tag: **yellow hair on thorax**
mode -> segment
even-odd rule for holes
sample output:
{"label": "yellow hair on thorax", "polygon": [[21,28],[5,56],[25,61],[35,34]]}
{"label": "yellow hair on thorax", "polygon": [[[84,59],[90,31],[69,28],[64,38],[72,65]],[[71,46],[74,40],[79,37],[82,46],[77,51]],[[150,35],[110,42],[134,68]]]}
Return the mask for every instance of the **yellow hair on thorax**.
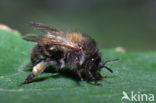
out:
{"label": "yellow hair on thorax", "polygon": [[83,42],[85,38],[81,33],[77,32],[70,32],[66,34],[66,39],[71,42],[80,43],[82,43]]}

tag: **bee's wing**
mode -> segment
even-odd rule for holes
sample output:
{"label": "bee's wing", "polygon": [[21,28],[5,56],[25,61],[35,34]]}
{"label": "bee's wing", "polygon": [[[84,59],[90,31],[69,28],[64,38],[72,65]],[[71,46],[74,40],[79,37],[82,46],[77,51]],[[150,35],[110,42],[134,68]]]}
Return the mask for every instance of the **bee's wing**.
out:
{"label": "bee's wing", "polygon": [[43,36],[23,36],[22,39],[27,41],[38,42],[42,40]]}
{"label": "bee's wing", "polygon": [[49,34],[56,35],[60,35],[64,33],[64,32],[61,31],[56,29],[57,28],[54,28],[44,24],[31,22],[30,24],[29,22],[29,25],[39,30],[44,33]]}
{"label": "bee's wing", "polygon": [[80,48],[79,45],[76,43],[71,42],[60,36],[50,35],[46,35],[42,36],[26,36],[22,38],[25,40],[39,43],[46,44],[54,45],[63,46],[69,49],[74,50],[81,50],[81,46]]}

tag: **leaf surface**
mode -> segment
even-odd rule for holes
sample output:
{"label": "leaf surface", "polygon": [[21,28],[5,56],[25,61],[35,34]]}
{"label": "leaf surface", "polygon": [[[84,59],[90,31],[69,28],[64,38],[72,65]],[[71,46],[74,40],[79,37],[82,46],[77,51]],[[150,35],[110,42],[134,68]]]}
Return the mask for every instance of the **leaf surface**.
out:
{"label": "leaf surface", "polygon": [[[100,72],[104,75],[107,75],[107,78],[97,81],[104,86],[96,86],[91,83],[84,81],[79,81],[75,80],[72,76],[68,75],[64,75],[57,73],[43,73],[37,77],[35,79],[32,83],[27,84],[20,87],[17,85],[24,80],[31,71],[29,66],[30,64],[30,53],[31,49],[34,44],[33,43],[22,40],[20,34],[10,32],[6,31],[0,30],[0,103],[13,103],[11,102],[19,103],[33,103],[31,102],[40,103],[71,103],[69,102],[76,103],[120,103],[123,95],[124,90],[129,96],[131,91],[143,93],[151,93],[156,95],[156,52],[141,52],[123,53],[112,50],[101,50],[103,60],[119,58],[122,60],[120,61],[107,64],[107,66],[113,69],[114,73],[111,73],[104,69]],[[124,102],[128,102],[128,100],[124,100]]]}

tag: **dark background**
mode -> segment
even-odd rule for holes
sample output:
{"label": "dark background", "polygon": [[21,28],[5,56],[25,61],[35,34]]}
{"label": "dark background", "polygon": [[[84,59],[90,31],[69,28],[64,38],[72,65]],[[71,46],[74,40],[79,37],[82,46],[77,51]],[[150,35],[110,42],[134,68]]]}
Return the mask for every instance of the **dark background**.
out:
{"label": "dark background", "polygon": [[81,32],[91,36],[91,37],[95,38],[101,48],[114,48],[118,46],[123,46],[126,50],[131,51],[152,50],[156,50],[155,43],[156,45],[156,0],[0,0],[0,23],[5,24],[9,26],[14,29],[16,29],[23,34],[34,33],[34,30],[27,24],[32,21],[35,22],[39,22],[50,25],[63,31],[78,30]]}

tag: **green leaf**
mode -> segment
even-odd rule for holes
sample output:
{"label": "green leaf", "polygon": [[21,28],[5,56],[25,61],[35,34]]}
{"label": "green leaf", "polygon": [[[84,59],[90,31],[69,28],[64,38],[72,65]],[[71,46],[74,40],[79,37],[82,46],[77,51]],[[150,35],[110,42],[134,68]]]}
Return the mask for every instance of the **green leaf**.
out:
{"label": "green leaf", "polygon": [[[154,52],[141,52],[123,53],[112,50],[101,50],[103,60],[119,58],[121,59],[121,61],[110,63],[106,65],[113,69],[114,73],[110,73],[105,69],[102,70],[101,73],[108,76],[108,78],[102,79],[98,81],[104,86],[96,86],[92,84],[94,83],[89,83],[85,81],[77,81],[71,76],[67,76],[57,73],[43,73],[37,77],[35,79],[32,83],[27,84],[20,87],[16,86],[23,81],[31,71],[29,71],[30,67],[27,66],[30,65],[30,53],[31,49],[34,44],[33,43],[22,40],[20,34],[6,31],[0,30],[0,103],[10,103],[14,102],[19,103],[33,103],[31,102],[40,103],[71,103],[69,102],[76,103],[120,103],[123,95],[122,92],[124,91],[129,94],[133,91],[137,93],[147,93],[156,94],[156,53]],[[128,102],[128,100],[124,100],[124,102]]]}

